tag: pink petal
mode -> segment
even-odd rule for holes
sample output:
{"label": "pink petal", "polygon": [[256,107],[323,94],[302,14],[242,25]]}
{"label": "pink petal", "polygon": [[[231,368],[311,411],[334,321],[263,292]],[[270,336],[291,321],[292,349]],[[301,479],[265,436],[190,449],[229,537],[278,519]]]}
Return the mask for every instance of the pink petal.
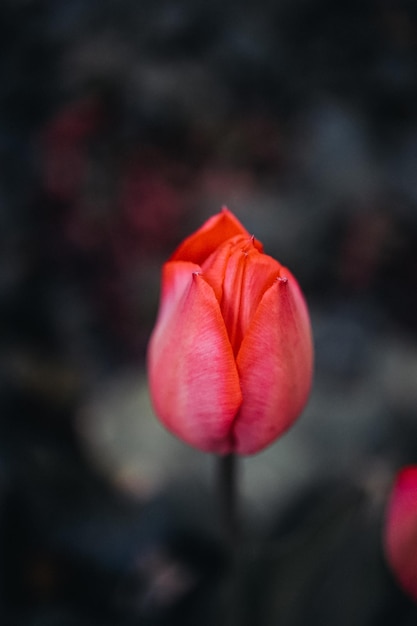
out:
{"label": "pink petal", "polygon": [[193,272],[194,264],[179,262],[167,263],[164,270],[161,313],[151,339],[148,354],[148,367],[151,395],[156,413],[167,428],[188,443],[202,450],[222,454],[230,451],[230,428],[242,400],[238,375],[233,354],[217,300],[212,289],[200,274]]}
{"label": "pink petal", "polygon": [[271,443],[293,423],[305,406],[311,386],[313,352],[310,323],[304,299],[295,279],[287,269],[281,268],[281,276],[265,293],[253,318],[248,331],[243,340],[236,360],[241,382],[243,401],[233,426],[234,450],[240,454],[251,454],[259,451]]}
{"label": "pink petal", "polygon": [[[193,262],[202,265],[205,260],[220,246],[229,239],[237,235],[243,235],[250,237],[248,232],[231,212],[224,207],[223,210],[206,221],[205,224],[194,233],[183,241],[170,258],[170,261],[180,260]],[[261,249],[262,245],[257,241],[257,246]]]}
{"label": "pink petal", "polygon": [[417,465],[404,467],[397,476],[391,495],[387,510],[384,541],[387,560],[401,585],[413,598],[417,601]]}
{"label": "pink petal", "polygon": [[250,238],[236,244],[231,255],[225,271],[223,289],[223,296],[221,302],[221,310],[235,356],[238,354],[242,341],[250,326],[252,319],[264,293],[272,285],[279,275],[281,265],[271,257],[261,253],[255,248]]}
{"label": "pink petal", "polygon": [[224,243],[211,254],[204,262],[201,267],[201,272],[205,279],[212,287],[219,303],[221,302],[223,295],[223,287],[224,277],[231,253],[236,241],[247,240],[247,236],[237,235]]}

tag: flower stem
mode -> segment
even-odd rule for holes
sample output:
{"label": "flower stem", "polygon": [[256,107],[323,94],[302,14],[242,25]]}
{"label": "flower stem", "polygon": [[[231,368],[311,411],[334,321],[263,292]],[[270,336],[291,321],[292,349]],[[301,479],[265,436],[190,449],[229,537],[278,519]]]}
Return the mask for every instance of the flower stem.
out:
{"label": "flower stem", "polygon": [[225,542],[229,551],[231,567],[226,588],[226,603],[223,618],[220,622],[226,626],[239,626],[243,623],[242,616],[242,602],[240,597],[241,577],[240,561],[241,557],[241,532],[238,505],[237,472],[237,457],[232,454],[218,458],[218,486],[221,528]]}
{"label": "flower stem", "polygon": [[222,530],[226,541],[234,553],[238,547],[240,530],[239,526],[238,505],[237,478],[237,458],[233,453],[225,456],[219,457],[219,473],[218,478],[219,500]]}

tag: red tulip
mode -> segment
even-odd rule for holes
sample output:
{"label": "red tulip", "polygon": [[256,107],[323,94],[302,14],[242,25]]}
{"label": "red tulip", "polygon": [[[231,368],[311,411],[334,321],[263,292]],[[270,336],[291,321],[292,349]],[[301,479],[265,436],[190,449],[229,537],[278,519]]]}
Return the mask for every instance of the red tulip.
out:
{"label": "red tulip", "polygon": [[417,465],[404,467],[398,474],[394,483],[387,509],[384,540],[386,558],[391,568],[403,589],[417,601]]}
{"label": "red tulip", "polygon": [[289,271],[272,258],[264,254],[262,244],[250,235],[229,210],[223,209],[180,245],[163,268],[161,301],[158,319],[150,341],[148,356],[148,365],[151,396],[156,413],[167,428],[189,444],[207,452],[250,454],[261,450],[271,443],[294,422],[306,403],[312,380],[312,343],[309,317],[303,296],[295,279]]}

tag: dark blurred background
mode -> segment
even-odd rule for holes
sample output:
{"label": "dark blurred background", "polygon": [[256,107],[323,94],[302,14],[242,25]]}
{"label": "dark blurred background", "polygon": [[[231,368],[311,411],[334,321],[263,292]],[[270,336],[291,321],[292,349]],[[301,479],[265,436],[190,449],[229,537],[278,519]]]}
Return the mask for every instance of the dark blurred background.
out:
{"label": "dark blurred background", "polygon": [[[417,624],[417,610],[397,587],[385,564],[381,544],[384,505],[396,468],[417,458],[417,3],[400,0],[283,0],[276,2],[109,0],[1,0],[0,17],[0,623],[9,626],[56,626],[210,624],[356,626]],[[160,267],[176,244],[226,204],[264,244],[266,251],[290,267],[299,279],[311,309],[316,348],[316,376],[311,402],[293,430],[265,452],[241,462],[242,511],[248,537],[236,584],[227,547],[222,543],[215,505],[215,459],[186,447],[164,431],[152,415],[146,385],[145,352],[157,309]],[[230,595],[238,607],[230,618]]]}

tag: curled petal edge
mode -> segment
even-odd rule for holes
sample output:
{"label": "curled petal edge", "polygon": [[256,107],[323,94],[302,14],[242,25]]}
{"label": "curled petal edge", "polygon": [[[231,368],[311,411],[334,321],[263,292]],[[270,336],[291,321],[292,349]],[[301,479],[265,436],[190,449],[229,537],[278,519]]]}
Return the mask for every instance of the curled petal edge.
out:
{"label": "curled petal edge", "polygon": [[[234,215],[224,206],[222,211],[208,219],[202,227],[184,240],[169,259],[171,261],[187,261],[196,263],[200,265],[215,251],[224,243],[228,240],[237,235],[243,235],[250,237],[248,232]],[[262,247],[258,241],[260,248]]]}

